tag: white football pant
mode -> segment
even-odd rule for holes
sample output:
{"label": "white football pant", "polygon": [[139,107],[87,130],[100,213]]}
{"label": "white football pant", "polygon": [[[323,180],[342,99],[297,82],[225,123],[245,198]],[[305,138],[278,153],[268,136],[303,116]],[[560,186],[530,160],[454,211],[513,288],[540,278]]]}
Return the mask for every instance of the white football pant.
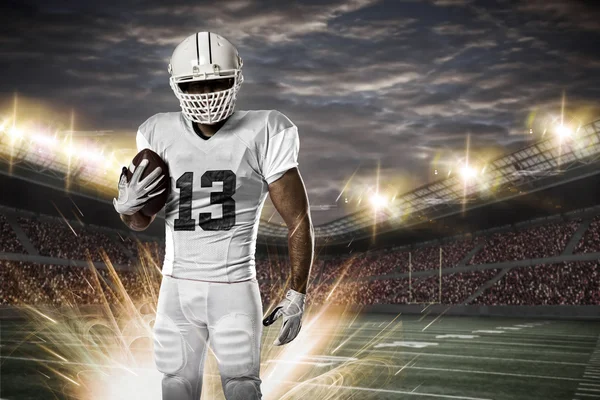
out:
{"label": "white football pant", "polygon": [[179,279],[163,276],[159,295],[156,320],[154,327],[154,354],[156,366],[164,375],[162,383],[163,400],[199,400],[201,391],[204,361],[209,343],[216,357],[221,377],[222,386],[227,400],[250,399],[261,399],[259,371],[260,367],[260,343],[262,331],[262,307],[258,283],[256,279],[233,283],[220,283]]}

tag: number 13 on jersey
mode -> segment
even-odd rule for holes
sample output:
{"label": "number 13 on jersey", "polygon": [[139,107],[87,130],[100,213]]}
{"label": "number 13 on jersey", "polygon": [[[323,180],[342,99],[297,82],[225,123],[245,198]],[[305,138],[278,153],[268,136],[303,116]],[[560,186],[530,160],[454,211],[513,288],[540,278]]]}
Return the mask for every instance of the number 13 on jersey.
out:
{"label": "number 13 on jersey", "polygon": [[[201,178],[201,187],[212,187],[214,182],[223,182],[223,190],[220,192],[210,192],[210,204],[222,204],[222,218],[213,219],[210,212],[206,213],[199,213],[198,218],[198,225],[204,230],[209,231],[228,230],[235,225],[235,200],[231,197],[235,194],[236,186],[236,176],[234,172],[230,170],[211,170],[205,172]],[[193,172],[185,172],[176,180],[176,187],[180,189],[179,200],[179,218],[174,220],[174,231],[194,231],[196,227],[196,220],[192,218]]]}

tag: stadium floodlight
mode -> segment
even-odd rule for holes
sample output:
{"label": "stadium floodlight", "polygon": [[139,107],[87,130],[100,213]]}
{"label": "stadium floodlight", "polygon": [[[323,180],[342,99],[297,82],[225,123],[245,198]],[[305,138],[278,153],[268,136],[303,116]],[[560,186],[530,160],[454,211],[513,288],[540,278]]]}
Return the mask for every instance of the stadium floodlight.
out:
{"label": "stadium floodlight", "polygon": [[51,148],[55,146],[56,145],[58,141],[57,141],[56,137],[43,135],[41,134],[32,134],[30,137],[32,141],[36,143],[37,144],[46,146]]}
{"label": "stadium floodlight", "polygon": [[73,157],[72,156],[77,154],[75,148],[71,145],[66,145],[64,149],[65,154],[69,157]]}
{"label": "stadium floodlight", "polygon": [[468,165],[464,165],[460,170],[460,174],[463,180],[467,181],[471,180],[477,176],[477,172],[476,169]]}
{"label": "stadium floodlight", "polygon": [[23,132],[18,128],[14,126],[8,130],[9,135],[11,138],[13,142],[23,137]]}
{"label": "stadium floodlight", "polygon": [[559,124],[555,129],[556,135],[558,136],[559,140],[563,141],[568,139],[572,137],[573,133],[572,129],[569,127],[562,124]]}
{"label": "stadium floodlight", "polygon": [[[115,160],[113,155],[109,156],[111,157],[106,157],[104,161],[105,165],[106,170],[107,169],[111,168],[114,164]],[[105,172],[106,174],[106,171]]]}
{"label": "stadium floodlight", "polygon": [[94,161],[99,163],[103,161],[105,158],[102,152],[100,152],[93,150],[81,150],[80,152],[80,156],[89,161]]}
{"label": "stadium floodlight", "polygon": [[388,202],[386,197],[378,193],[374,193],[370,198],[371,205],[372,205],[376,210],[384,207],[387,206]]}

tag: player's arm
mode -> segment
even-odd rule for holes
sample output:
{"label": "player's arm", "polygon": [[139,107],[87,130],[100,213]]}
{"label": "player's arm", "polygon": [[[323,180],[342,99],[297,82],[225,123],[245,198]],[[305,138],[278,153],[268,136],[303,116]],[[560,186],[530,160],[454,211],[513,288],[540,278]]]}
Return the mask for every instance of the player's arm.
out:
{"label": "player's arm", "polygon": [[263,319],[263,325],[268,326],[272,325],[278,318],[283,317],[283,323],[279,334],[273,344],[278,345],[283,345],[292,341],[298,334],[301,329],[306,290],[312,264],[314,248],[314,233],[310,215],[308,199],[304,185],[298,169],[294,167],[286,171],[282,177],[269,184],[269,191],[272,202],[284,220],[288,228],[288,244],[291,268],[291,289],[287,291],[285,298]]}
{"label": "player's arm", "polygon": [[314,231],[311,218],[307,193],[298,168],[293,168],[284,173],[282,177],[269,185],[269,194],[272,202],[286,224],[288,229],[288,245],[291,268],[291,289],[306,295],[308,280],[312,265],[314,250]]}
{"label": "player's arm", "polygon": [[273,112],[269,114],[270,127],[268,141],[262,167],[263,176],[269,185],[269,192],[272,202],[287,225],[288,231],[288,245],[291,268],[291,288],[287,291],[284,299],[274,307],[263,320],[263,325],[269,326],[282,316],[283,321],[279,334],[275,340],[273,345],[284,345],[295,339],[300,332],[308,281],[312,264],[314,249],[314,233],[309,208],[309,204],[306,190],[298,169],[299,138],[297,128],[289,119],[279,112]]}

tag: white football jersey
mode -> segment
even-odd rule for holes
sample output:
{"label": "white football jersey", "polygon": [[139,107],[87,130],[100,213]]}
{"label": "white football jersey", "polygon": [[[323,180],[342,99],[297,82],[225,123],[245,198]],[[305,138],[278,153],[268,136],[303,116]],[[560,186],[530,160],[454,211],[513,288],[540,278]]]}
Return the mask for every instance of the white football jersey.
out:
{"label": "white football jersey", "polygon": [[256,274],[254,257],[260,216],[268,191],[268,185],[278,179],[289,169],[296,167],[299,148],[298,128],[280,111],[235,111],[223,126],[211,138],[203,138],[195,133],[192,125],[180,112],[160,113],[153,116],[140,126],[136,140],[138,152],[147,147],[159,154],[169,167],[170,181],[170,191],[165,208],[165,255],[162,274],[180,278],[218,282],[235,282],[254,278]]}

